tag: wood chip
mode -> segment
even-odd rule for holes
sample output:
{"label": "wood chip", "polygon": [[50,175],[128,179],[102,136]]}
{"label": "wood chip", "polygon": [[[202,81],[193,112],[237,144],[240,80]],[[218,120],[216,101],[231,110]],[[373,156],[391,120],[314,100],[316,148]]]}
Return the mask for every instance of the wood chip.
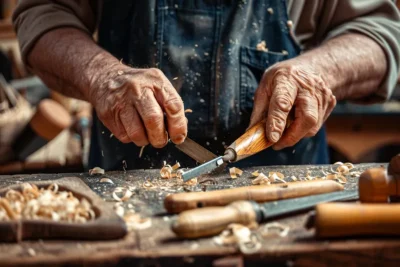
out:
{"label": "wood chip", "polygon": [[142,146],[140,150],[139,157],[140,158],[141,158],[144,150],[145,146]]}
{"label": "wood chip", "polygon": [[194,178],[193,178],[189,180],[184,183],[186,185],[193,186],[197,184],[198,182],[197,177],[196,177]]}
{"label": "wood chip", "polygon": [[94,167],[94,168],[89,170],[89,175],[101,174],[105,174],[105,173],[104,169],[103,169],[99,167]]}
{"label": "wood chip", "polygon": [[194,111],[191,109],[187,109],[183,112],[188,113],[192,113]]}
{"label": "wood chip", "polygon": [[260,174],[258,170],[255,171],[251,173],[253,177],[258,177]]}
{"label": "wood chip", "polygon": [[[119,202],[122,202],[128,200],[134,194],[131,191],[126,188],[120,187],[116,187],[112,194],[112,195],[115,200]],[[124,193],[121,195],[123,195],[122,197],[118,196],[118,193]]]}
{"label": "wood chip", "polygon": [[241,176],[243,173],[243,171],[238,168],[234,167],[230,168],[229,169],[230,177],[233,179],[237,178],[237,176]]}
{"label": "wood chip", "polygon": [[114,183],[111,179],[107,178],[101,178],[99,182],[102,183],[107,183],[114,184]]}
{"label": "wood chip", "polygon": [[253,179],[252,182],[253,185],[259,185],[270,184],[271,182],[267,176],[266,176],[262,173],[261,173],[256,177],[258,178]]}
{"label": "wood chip", "polygon": [[256,235],[252,233],[249,227],[239,224],[230,224],[220,235],[213,238],[214,243],[220,246],[234,246],[238,247],[240,251],[244,254],[252,254],[257,252],[261,247],[261,243]]}
{"label": "wood chip", "polygon": [[275,232],[274,229],[278,230],[278,235],[281,237],[285,237],[289,234],[290,228],[291,227],[282,224],[280,223],[274,222],[264,225],[261,229],[261,235],[264,236],[270,236],[272,232],[273,233]]}

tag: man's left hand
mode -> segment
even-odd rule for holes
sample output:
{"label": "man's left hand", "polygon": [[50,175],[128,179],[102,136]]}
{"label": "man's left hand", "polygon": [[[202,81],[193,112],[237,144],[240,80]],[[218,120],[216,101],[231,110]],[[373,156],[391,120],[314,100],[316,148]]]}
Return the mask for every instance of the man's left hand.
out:
{"label": "man's left hand", "polygon": [[[254,105],[250,123],[250,127],[267,117],[266,124],[266,135],[269,141],[276,143],[273,148],[277,150],[292,146],[305,137],[310,137],[316,134],[332,111],[336,104],[336,99],[331,90],[326,85],[323,78],[323,73],[319,73],[309,65],[296,58],[275,64],[266,70],[255,94]],[[289,112],[295,106],[295,119],[286,131],[284,132]]]}

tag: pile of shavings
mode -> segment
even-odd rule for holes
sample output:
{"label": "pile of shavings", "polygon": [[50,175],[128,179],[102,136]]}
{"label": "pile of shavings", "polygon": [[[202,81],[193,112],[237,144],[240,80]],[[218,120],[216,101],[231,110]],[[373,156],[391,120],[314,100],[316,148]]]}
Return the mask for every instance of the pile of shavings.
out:
{"label": "pile of shavings", "polygon": [[69,191],[60,191],[58,186],[55,182],[46,188],[39,188],[33,184],[26,183],[22,185],[22,192],[11,189],[6,192],[4,197],[0,197],[0,221],[5,221],[25,219],[32,220],[50,220],[58,222],[83,223],[94,220],[96,216],[91,204],[87,199],[83,198],[79,199],[73,195],[73,193]]}

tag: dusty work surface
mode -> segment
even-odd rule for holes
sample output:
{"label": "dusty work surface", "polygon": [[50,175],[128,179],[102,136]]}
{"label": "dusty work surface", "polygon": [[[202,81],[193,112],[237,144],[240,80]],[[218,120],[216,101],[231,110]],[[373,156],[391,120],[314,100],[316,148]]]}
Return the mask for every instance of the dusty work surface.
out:
{"label": "dusty work surface", "polygon": [[[315,176],[322,176],[322,170],[328,171],[331,166],[281,166],[245,169],[242,177],[232,180],[227,172],[209,179],[203,177],[196,186],[180,186],[168,187],[159,176],[159,170],[140,170],[121,172],[109,172],[104,175],[90,176],[86,173],[74,174],[47,174],[0,176],[0,186],[32,181],[55,180],[68,176],[75,176],[80,178],[95,192],[107,201],[115,202],[111,195],[116,186],[128,187],[135,192],[129,201],[123,202],[126,210],[132,209],[146,217],[151,217],[152,224],[150,228],[132,231],[122,240],[98,242],[76,241],[25,241],[18,244],[6,243],[0,244],[0,265],[23,264],[51,265],[58,264],[100,264],[105,266],[114,265],[127,265],[140,263],[140,266],[178,266],[186,264],[201,266],[239,266],[243,262],[247,265],[272,262],[278,265],[309,265],[317,263],[338,265],[359,263],[365,265],[395,265],[400,259],[400,240],[392,239],[357,239],[321,241],[313,239],[313,231],[303,228],[308,215],[302,214],[278,220],[282,224],[291,228],[287,237],[281,237],[274,231],[266,232],[263,225],[256,231],[262,242],[262,248],[255,254],[242,256],[236,247],[222,247],[215,245],[212,238],[205,238],[197,240],[178,240],[168,227],[175,216],[166,214],[162,204],[164,197],[168,194],[177,192],[211,190],[251,185],[251,171],[258,170],[267,174],[270,170],[282,172],[286,177],[295,176],[305,176],[308,170]],[[382,164],[361,164],[351,171],[363,171],[368,168],[382,166]],[[349,182],[345,185],[346,189],[355,189],[357,178],[348,176]],[[156,187],[146,189],[142,186],[146,179],[151,181]],[[99,183],[102,177],[110,178],[115,184]]]}

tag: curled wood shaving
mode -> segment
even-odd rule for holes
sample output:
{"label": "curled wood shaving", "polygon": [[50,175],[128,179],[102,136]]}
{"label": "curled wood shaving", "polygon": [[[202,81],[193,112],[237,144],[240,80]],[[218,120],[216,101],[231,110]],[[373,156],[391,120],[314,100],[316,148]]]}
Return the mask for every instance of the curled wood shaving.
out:
{"label": "curled wood shaving", "polygon": [[253,172],[252,171],[252,176],[257,177],[260,175],[259,171],[257,170]]}
{"label": "curled wood shaving", "polygon": [[187,109],[183,112],[188,113],[192,113],[193,112],[192,109]]}
{"label": "curled wood shaving", "polygon": [[257,185],[270,184],[271,182],[267,176],[266,176],[262,173],[260,173],[253,181],[252,179],[252,184]]}
{"label": "curled wood shaving", "polygon": [[114,184],[114,183],[111,179],[107,178],[101,178],[99,182],[102,183],[107,183]]}
{"label": "curled wood shaving", "polygon": [[153,188],[156,186],[154,184],[149,181],[145,181],[143,184],[143,187],[146,188]]}
{"label": "curled wood shaving", "polygon": [[268,50],[267,45],[266,47],[266,43],[264,40],[262,41],[256,45],[256,50],[260,51],[264,51],[267,52]]}
{"label": "curled wood shaving", "polygon": [[160,173],[161,178],[168,179],[172,178],[171,177],[172,171],[173,173],[173,168],[169,165],[164,162],[164,166],[161,168]]}
{"label": "curled wood shaving", "polygon": [[270,223],[263,226],[261,230],[261,235],[264,236],[270,236],[274,229],[278,230],[278,235],[281,237],[285,237],[289,234],[290,228],[291,227],[281,224],[282,223],[272,222],[274,223]]}
{"label": "curled wood shaving", "polygon": [[[116,187],[112,194],[112,195],[115,200],[119,202],[128,200],[133,194],[129,189],[121,187]],[[122,197],[118,196],[118,193],[123,193],[123,195]]]}
{"label": "curled wood shaving", "polygon": [[238,177],[236,176],[240,176],[244,173],[243,172],[241,169],[234,167],[230,168],[229,167],[229,172],[232,179],[234,179]]}
{"label": "curled wood shaving", "polygon": [[276,172],[269,172],[268,178],[272,183],[278,181],[283,183],[287,183],[285,182],[287,181],[283,180],[284,179],[284,175],[282,173]]}
{"label": "curled wood shaving", "polygon": [[47,220],[60,221],[74,223],[84,223],[88,221],[94,220],[96,216],[91,204],[87,199],[75,197],[71,191],[60,191],[58,184],[52,184],[46,188],[39,188],[35,185],[27,184],[23,184],[21,192],[12,189],[7,191],[4,197],[0,198],[0,221],[4,221],[21,219],[38,220]]}
{"label": "curled wood shaving", "polygon": [[256,235],[246,226],[239,224],[230,224],[220,235],[213,238],[214,243],[220,246],[234,246],[238,247],[243,254],[252,254],[257,252],[261,247],[261,243]]}
{"label": "curled wood shaving", "polygon": [[94,168],[89,170],[89,175],[101,174],[105,174],[105,173],[104,169],[103,169],[99,167],[94,167]]}

